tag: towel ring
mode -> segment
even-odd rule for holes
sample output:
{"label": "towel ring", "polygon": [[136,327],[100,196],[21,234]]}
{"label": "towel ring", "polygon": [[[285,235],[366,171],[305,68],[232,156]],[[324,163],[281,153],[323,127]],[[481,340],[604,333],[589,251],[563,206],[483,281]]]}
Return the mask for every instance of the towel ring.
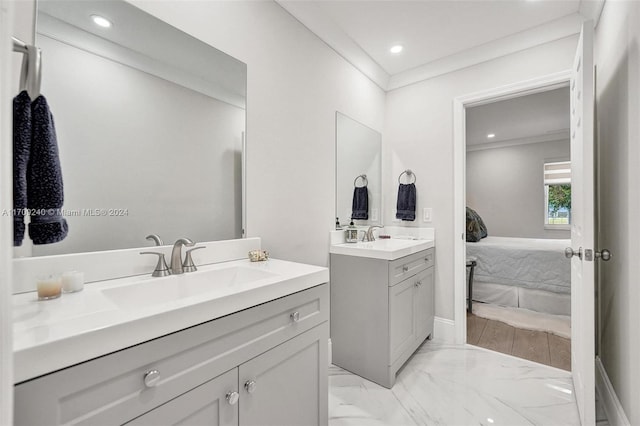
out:
{"label": "towel ring", "polygon": [[358,187],[357,184],[358,179],[362,179],[363,183],[362,187],[364,187],[368,186],[368,180],[366,174],[361,174],[354,179],[354,187]]}
{"label": "towel ring", "polygon": [[413,170],[408,169],[404,171],[398,176],[398,183],[401,184],[401,180],[402,176],[406,174],[410,181],[411,177],[413,177],[413,181],[411,182],[412,181],[407,182],[410,184],[415,183],[417,179],[415,173],[411,171]]}

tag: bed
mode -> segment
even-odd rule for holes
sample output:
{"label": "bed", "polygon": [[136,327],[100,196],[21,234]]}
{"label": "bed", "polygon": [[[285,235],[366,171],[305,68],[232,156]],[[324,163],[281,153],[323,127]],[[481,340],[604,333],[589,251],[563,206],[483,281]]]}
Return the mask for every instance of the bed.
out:
{"label": "bed", "polygon": [[570,315],[570,262],[564,257],[564,249],[570,245],[570,239],[538,239],[489,236],[477,242],[467,242],[467,258],[476,260],[473,284],[473,300],[505,306],[518,307],[559,315]]}

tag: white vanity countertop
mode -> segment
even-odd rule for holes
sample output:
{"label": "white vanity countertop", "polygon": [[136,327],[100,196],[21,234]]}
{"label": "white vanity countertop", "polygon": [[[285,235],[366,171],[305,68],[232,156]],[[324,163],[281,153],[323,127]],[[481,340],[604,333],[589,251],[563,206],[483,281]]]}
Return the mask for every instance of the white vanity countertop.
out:
{"label": "white vanity countertop", "polygon": [[380,239],[370,242],[363,242],[335,244],[330,246],[330,253],[335,254],[364,257],[387,260],[394,260],[427,249],[434,247],[435,243],[433,239],[410,239],[393,238],[389,239]]}
{"label": "white vanity countertop", "polygon": [[[60,298],[48,301],[38,301],[35,291],[12,296],[13,312],[14,381],[17,383],[195,325],[328,282],[329,273],[327,268],[273,259],[264,262],[233,261],[201,266],[197,272],[167,277],[136,276],[87,284],[82,292],[63,294]],[[213,279],[209,290],[207,274],[216,274],[227,268],[234,274],[246,277],[236,282],[220,284]],[[135,283],[135,289],[132,293],[129,286]],[[189,288],[196,288],[191,295]]]}

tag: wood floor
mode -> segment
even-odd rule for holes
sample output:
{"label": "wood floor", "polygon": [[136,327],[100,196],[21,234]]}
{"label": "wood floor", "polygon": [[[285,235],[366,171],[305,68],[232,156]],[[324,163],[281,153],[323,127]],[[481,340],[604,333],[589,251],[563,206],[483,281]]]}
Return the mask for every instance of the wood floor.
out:
{"label": "wood floor", "polygon": [[569,371],[571,370],[570,339],[563,338],[546,332],[520,329],[498,321],[483,318],[467,313],[467,343],[473,345],[522,358]]}

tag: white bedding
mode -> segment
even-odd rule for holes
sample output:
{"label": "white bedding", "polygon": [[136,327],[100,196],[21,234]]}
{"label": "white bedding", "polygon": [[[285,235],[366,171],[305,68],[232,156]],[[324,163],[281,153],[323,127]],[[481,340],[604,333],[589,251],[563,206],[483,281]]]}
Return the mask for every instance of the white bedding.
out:
{"label": "white bedding", "polygon": [[570,240],[564,239],[542,239],[499,237],[487,237],[479,242],[466,244],[467,250],[467,257],[475,258],[477,262],[473,281],[510,285],[530,289],[536,289],[565,294],[570,294],[570,263],[564,256],[564,249],[570,245]]}

